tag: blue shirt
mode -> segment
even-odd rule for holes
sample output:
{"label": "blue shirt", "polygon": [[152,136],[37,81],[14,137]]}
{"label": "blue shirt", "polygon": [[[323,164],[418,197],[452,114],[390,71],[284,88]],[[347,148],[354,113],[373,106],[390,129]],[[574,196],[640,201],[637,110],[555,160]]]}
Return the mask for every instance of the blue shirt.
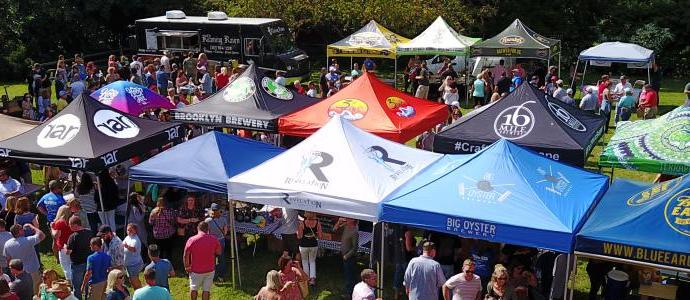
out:
{"label": "blue shirt", "polygon": [[480,79],[476,79],[473,84],[474,89],[473,90],[473,97],[484,97],[484,81]]}
{"label": "blue shirt", "polygon": [[511,92],[517,87],[522,84],[523,81],[521,77],[517,76],[516,76],[512,78],[512,84],[510,88],[510,92]]}
{"label": "blue shirt", "polygon": [[160,88],[167,88],[168,86],[169,74],[163,71],[160,70],[156,72],[156,78],[157,86]]}
{"label": "blue shirt", "polygon": [[169,288],[168,277],[172,268],[170,261],[166,259],[159,259],[157,263],[152,261],[145,269],[146,270],[153,268],[156,272],[156,285],[159,286]]}
{"label": "blue shirt", "polygon": [[97,251],[87,257],[87,270],[93,271],[89,280],[89,284],[95,284],[106,281],[108,273],[108,269],[111,265],[111,260],[110,256],[105,253],[100,251]]}
{"label": "blue shirt", "polygon": [[76,99],[76,97],[83,93],[86,88],[86,87],[83,81],[79,80],[81,81],[76,81],[72,82],[70,86],[71,90],[71,94],[73,99]]}
{"label": "blue shirt", "polygon": [[417,300],[438,299],[438,292],[445,282],[446,279],[439,263],[435,261],[430,257],[422,255],[414,258],[410,261],[404,275],[404,286],[410,290],[408,299],[413,300]]}
{"label": "blue shirt", "polygon": [[49,222],[53,222],[56,216],[58,210],[60,206],[64,205],[66,203],[62,195],[59,195],[51,192],[46,194],[41,198],[37,204],[37,206],[42,208],[47,211],[47,218]]}
{"label": "blue shirt", "polygon": [[633,108],[635,103],[635,101],[633,97],[629,95],[628,95],[621,97],[619,101],[618,106],[621,107]]}
{"label": "blue shirt", "polygon": [[202,90],[208,94],[212,93],[212,81],[211,76],[207,73],[205,73],[202,78]]}
{"label": "blue shirt", "polygon": [[167,289],[157,286],[146,286],[136,290],[133,295],[132,300],[171,300],[171,296]]}

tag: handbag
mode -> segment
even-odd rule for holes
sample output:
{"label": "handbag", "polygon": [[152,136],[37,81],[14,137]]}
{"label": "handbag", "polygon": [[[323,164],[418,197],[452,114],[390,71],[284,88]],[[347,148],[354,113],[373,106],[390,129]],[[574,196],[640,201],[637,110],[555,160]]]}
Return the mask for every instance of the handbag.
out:
{"label": "handbag", "polygon": [[308,281],[306,280],[300,280],[298,284],[302,299],[306,299],[309,295],[309,290]]}

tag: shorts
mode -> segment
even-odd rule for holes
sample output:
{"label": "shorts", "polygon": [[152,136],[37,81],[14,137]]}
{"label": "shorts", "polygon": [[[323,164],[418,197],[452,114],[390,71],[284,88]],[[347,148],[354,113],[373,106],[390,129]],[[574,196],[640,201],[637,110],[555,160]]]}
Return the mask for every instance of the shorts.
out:
{"label": "shorts", "polygon": [[644,107],[643,119],[651,119],[655,118],[658,111],[658,108],[656,107],[646,107],[645,109]]}
{"label": "shorts", "polygon": [[190,290],[194,291],[198,291],[200,288],[204,292],[210,292],[213,282],[215,271],[205,273],[195,273],[191,272],[189,273],[190,283]]}
{"label": "shorts", "polygon": [[415,96],[416,98],[427,99],[429,90],[429,86],[423,85],[419,85],[416,91]]}
{"label": "shorts", "polygon": [[137,264],[129,266],[126,267],[126,271],[128,278],[137,278],[141,272],[144,266],[143,263],[138,263],[140,264]]}

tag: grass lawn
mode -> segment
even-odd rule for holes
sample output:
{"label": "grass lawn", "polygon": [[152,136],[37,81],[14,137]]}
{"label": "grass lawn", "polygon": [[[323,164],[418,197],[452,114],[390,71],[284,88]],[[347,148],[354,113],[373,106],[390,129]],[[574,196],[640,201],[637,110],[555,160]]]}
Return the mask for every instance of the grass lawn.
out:
{"label": "grass lawn", "polygon": [[[251,247],[240,251],[241,268],[243,280],[243,288],[233,289],[231,283],[222,283],[214,285],[211,299],[251,299],[254,294],[263,285],[267,271],[276,267],[278,254],[265,251],[257,251],[256,258],[252,256]],[[312,292],[311,299],[340,299],[340,291],[342,287],[342,276],[340,262],[337,255],[318,259],[318,285],[316,290]],[[661,94],[660,114],[665,113],[678,106],[683,104],[685,97],[683,93],[684,82],[677,80],[665,79]],[[575,279],[575,299],[586,299],[586,294],[589,288],[589,283],[584,269],[586,263],[581,261],[578,265],[578,273]],[[594,170],[598,170],[597,163],[599,155],[615,131],[612,117],[609,131],[594,148],[585,167]],[[174,299],[188,299],[188,278],[179,276],[171,279],[171,291]],[[617,169],[614,176],[644,181],[653,181],[656,174]],[[10,100],[15,96],[21,96],[26,90],[26,84],[9,84],[7,90]],[[46,268],[61,269],[55,262],[55,258],[44,253],[42,260]],[[392,271],[388,270],[385,274],[386,286],[390,286]],[[387,290],[386,299],[392,298],[391,293]],[[366,262],[362,261],[359,266],[364,268]],[[0,95],[5,93],[4,89],[0,89]],[[463,109],[464,114],[470,109]],[[265,248],[260,244],[259,249]],[[610,169],[604,171],[609,173]]]}

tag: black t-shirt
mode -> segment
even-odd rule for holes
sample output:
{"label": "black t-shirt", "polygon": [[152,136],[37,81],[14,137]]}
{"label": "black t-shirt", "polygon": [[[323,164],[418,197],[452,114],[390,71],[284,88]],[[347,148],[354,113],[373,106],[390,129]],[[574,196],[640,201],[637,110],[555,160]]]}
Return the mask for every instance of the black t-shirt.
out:
{"label": "black t-shirt", "polygon": [[497,83],[497,91],[499,94],[500,95],[504,93],[508,93],[512,82],[511,83],[511,79],[506,76],[502,76]]}
{"label": "black t-shirt", "polygon": [[72,264],[82,264],[86,263],[88,256],[92,254],[90,247],[90,241],[94,236],[93,231],[86,229],[82,229],[82,230],[72,233],[68,239],[67,248],[71,250],[70,257]]}
{"label": "black t-shirt", "polygon": [[445,79],[447,76],[451,76],[454,79],[456,79],[458,76],[457,72],[450,68],[448,70],[444,71],[441,75],[441,79]]}

